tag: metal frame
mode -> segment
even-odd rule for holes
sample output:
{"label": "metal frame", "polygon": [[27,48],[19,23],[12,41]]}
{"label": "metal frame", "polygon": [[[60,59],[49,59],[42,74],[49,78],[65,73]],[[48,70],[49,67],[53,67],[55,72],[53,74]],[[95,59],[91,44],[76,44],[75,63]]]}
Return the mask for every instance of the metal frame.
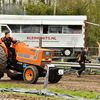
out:
{"label": "metal frame", "polygon": [[[12,30],[10,29],[8,25],[0,25],[0,28],[2,26],[6,26],[7,28],[10,32],[10,36],[12,36]],[[2,28],[1,29],[2,31]]]}
{"label": "metal frame", "polygon": [[[71,62],[54,62],[54,61],[51,63],[57,66],[68,67],[80,67],[79,63]],[[100,68],[100,64],[89,63],[85,63],[87,69],[88,68],[92,68],[99,69]]]}

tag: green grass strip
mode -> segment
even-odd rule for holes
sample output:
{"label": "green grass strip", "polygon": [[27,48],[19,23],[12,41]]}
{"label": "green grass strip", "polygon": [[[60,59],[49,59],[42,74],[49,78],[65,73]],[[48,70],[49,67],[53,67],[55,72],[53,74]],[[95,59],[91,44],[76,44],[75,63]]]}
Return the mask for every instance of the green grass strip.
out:
{"label": "green grass strip", "polygon": [[[80,97],[88,99],[97,99],[96,96],[96,95],[100,95],[100,93],[92,92],[76,91],[64,90],[52,88],[49,88],[46,90],[50,91],[62,94],[68,94],[74,96]],[[0,82],[0,88],[18,88],[27,89],[31,89],[44,90],[44,88],[36,87],[32,88],[26,87],[22,87],[17,85],[3,84],[5,83],[1,84]],[[100,98],[98,99],[100,100]],[[25,95],[26,95],[26,94],[25,93]]]}

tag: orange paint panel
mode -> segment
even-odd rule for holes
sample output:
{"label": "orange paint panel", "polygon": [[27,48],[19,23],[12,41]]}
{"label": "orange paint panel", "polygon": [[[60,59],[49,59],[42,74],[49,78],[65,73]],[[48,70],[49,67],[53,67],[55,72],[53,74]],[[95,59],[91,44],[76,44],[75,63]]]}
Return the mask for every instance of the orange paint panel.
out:
{"label": "orange paint panel", "polygon": [[[51,52],[52,51],[52,53],[51,57],[45,57],[47,58],[51,58],[52,61],[52,59],[53,51],[52,50],[45,50],[47,49],[37,48],[29,47],[26,45],[22,43],[18,43],[16,46],[16,53],[17,57],[16,58],[18,61],[30,64],[41,66],[44,66],[42,65],[41,64],[43,56],[41,55],[43,55],[43,51],[50,51]],[[45,60],[45,62],[48,62],[48,60]],[[51,61],[50,62],[51,64]]]}

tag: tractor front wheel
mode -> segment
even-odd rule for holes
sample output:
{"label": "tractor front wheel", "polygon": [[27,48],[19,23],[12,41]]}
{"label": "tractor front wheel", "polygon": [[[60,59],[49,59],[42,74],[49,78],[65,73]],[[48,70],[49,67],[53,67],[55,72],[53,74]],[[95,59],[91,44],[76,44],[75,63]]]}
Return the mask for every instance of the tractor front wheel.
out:
{"label": "tractor front wheel", "polygon": [[26,67],[23,73],[23,78],[26,83],[31,83],[32,84],[37,82],[39,75],[38,69],[34,66],[29,65],[29,66]]}

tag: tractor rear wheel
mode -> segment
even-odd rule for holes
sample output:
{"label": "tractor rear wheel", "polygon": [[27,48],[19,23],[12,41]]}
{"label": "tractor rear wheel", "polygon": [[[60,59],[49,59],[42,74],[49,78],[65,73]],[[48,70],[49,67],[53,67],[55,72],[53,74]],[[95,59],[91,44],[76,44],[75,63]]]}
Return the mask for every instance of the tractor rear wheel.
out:
{"label": "tractor rear wheel", "polygon": [[39,75],[38,69],[34,66],[30,65],[26,67],[23,73],[23,78],[26,83],[31,83],[32,84],[37,82]]}
{"label": "tractor rear wheel", "polygon": [[2,76],[3,77],[4,76],[4,72],[5,72],[7,66],[7,62],[6,53],[5,53],[3,48],[0,46],[0,80]]}
{"label": "tractor rear wheel", "polygon": [[18,73],[18,72],[13,70],[7,69],[6,72],[8,77],[9,77],[13,80],[23,80],[23,74],[22,73]]}
{"label": "tractor rear wheel", "polygon": [[49,75],[49,82],[51,83],[55,83],[59,82],[62,77],[62,75],[58,75],[58,69],[56,69],[48,71],[50,72]]}

